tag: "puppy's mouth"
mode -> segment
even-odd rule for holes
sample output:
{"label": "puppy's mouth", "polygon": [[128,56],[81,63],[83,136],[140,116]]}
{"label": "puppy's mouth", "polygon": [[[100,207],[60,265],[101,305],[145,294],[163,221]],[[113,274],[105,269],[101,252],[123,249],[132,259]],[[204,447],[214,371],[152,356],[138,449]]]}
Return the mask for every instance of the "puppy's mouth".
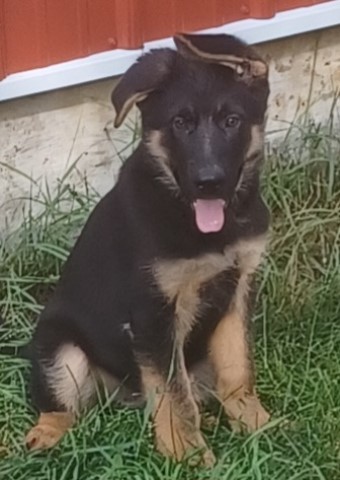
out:
{"label": "puppy's mouth", "polygon": [[196,225],[199,230],[203,233],[210,233],[217,232],[221,231],[224,225],[225,221],[225,210],[226,204],[225,200],[221,199],[197,199],[193,202],[193,206],[195,214]]}

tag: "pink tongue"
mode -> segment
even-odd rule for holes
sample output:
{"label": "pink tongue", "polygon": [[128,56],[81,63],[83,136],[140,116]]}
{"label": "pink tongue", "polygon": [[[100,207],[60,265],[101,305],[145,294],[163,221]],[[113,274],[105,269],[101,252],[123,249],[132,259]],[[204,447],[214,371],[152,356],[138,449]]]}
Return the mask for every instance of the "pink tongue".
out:
{"label": "pink tongue", "polygon": [[202,233],[217,232],[222,229],[225,220],[224,209],[225,202],[221,199],[207,200],[197,199],[194,203],[196,222],[198,228]]}

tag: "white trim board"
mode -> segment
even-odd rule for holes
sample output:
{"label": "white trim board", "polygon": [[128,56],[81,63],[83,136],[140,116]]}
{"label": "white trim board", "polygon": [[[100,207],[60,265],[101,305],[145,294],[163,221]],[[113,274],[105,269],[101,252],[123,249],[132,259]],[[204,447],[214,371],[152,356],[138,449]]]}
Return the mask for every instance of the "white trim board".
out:
{"label": "white trim board", "polygon": [[[146,43],[142,49],[134,50],[116,50],[105,52],[43,68],[31,70],[10,75],[0,82],[0,101],[6,100],[88,82],[123,74],[129,67],[144,52],[152,48],[169,47],[174,47],[172,39],[168,38]],[[207,33],[229,33],[234,34],[251,44],[274,40],[298,34],[333,26],[340,25],[340,0],[334,0],[329,2],[309,7],[296,9],[280,13],[270,19],[258,20],[250,19],[238,21],[214,28],[203,30]]]}

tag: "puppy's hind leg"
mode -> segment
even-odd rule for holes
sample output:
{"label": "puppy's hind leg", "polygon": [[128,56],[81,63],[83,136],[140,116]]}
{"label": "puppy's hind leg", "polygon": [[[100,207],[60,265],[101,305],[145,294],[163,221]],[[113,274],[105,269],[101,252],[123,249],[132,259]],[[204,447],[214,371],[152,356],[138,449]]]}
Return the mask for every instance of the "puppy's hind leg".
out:
{"label": "puppy's hind leg", "polygon": [[90,365],[86,355],[79,347],[71,343],[65,343],[56,350],[52,357],[36,359],[33,368],[33,396],[40,413],[37,424],[30,430],[26,437],[26,446],[32,450],[47,449],[54,446],[74,423],[76,413],[90,402],[95,393],[95,381],[91,373]]}

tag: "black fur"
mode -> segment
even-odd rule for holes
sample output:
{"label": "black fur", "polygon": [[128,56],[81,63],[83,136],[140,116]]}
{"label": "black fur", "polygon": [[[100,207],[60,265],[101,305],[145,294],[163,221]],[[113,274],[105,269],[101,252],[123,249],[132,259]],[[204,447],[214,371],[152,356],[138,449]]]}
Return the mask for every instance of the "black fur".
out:
{"label": "black fur", "polygon": [[[169,369],[175,336],[174,303],[169,304],[154,279],[151,268],[155,261],[197,258],[208,253],[221,253],[225,248],[241,239],[254,238],[268,229],[268,212],[259,193],[259,161],[263,152],[257,152],[254,164],[240,192],[235,191],[246,161],[245,156],[251,141],[251,126],[263,124],[268,85],[265,81],[260,100],[242,80],[236,78],[232,70],[221,65],[208,64],[196,59],[189,59],[167,49],[146,55],[128,73],[112,97],[117,108],[122,109],[126,95],[151,90],[139,104],[142,115],[143,137],[139,146],[122,168],[117,184],[99,203],[91,215],[65,265],[59,284],[41,316],[34,337],[33,386],[34,400],[40,411],[63,409],[46,385],[42,366],[51,363],[59,347],[65,343],[74,343],[84,351],[92,364],[105,370],[123,382],[133,391],[141,391],[139,364],[141,358],[148,357],[165,373]],[[200,289],[202,307],[190,336],[186,341],[186,361],[189,368],[206,356],[207,339],[230,304],[240,273],[236,267],[220,274]],[[198,198],[213,198],[217,196],[227,203],[225,222],[220,232],[203,234],[196,226],[192,203]],[[155,130],[160,131],[162,146],[167,153],[170,168],[176,183],[174,188],[168,186],[160,172],[160,158],[152,158],[148,147],[149,133]],[[217,167],[221,177],[213,188],[197,188],[205,175],[213,179]],[[227,126],[229,116],[235,116],[237,126]],[[144,83],[138,91],[138,84],[141,78]],[[130,325],[131,333],[126,330],[125,325]],[[153,85],[147,85],[151,76]]]}

